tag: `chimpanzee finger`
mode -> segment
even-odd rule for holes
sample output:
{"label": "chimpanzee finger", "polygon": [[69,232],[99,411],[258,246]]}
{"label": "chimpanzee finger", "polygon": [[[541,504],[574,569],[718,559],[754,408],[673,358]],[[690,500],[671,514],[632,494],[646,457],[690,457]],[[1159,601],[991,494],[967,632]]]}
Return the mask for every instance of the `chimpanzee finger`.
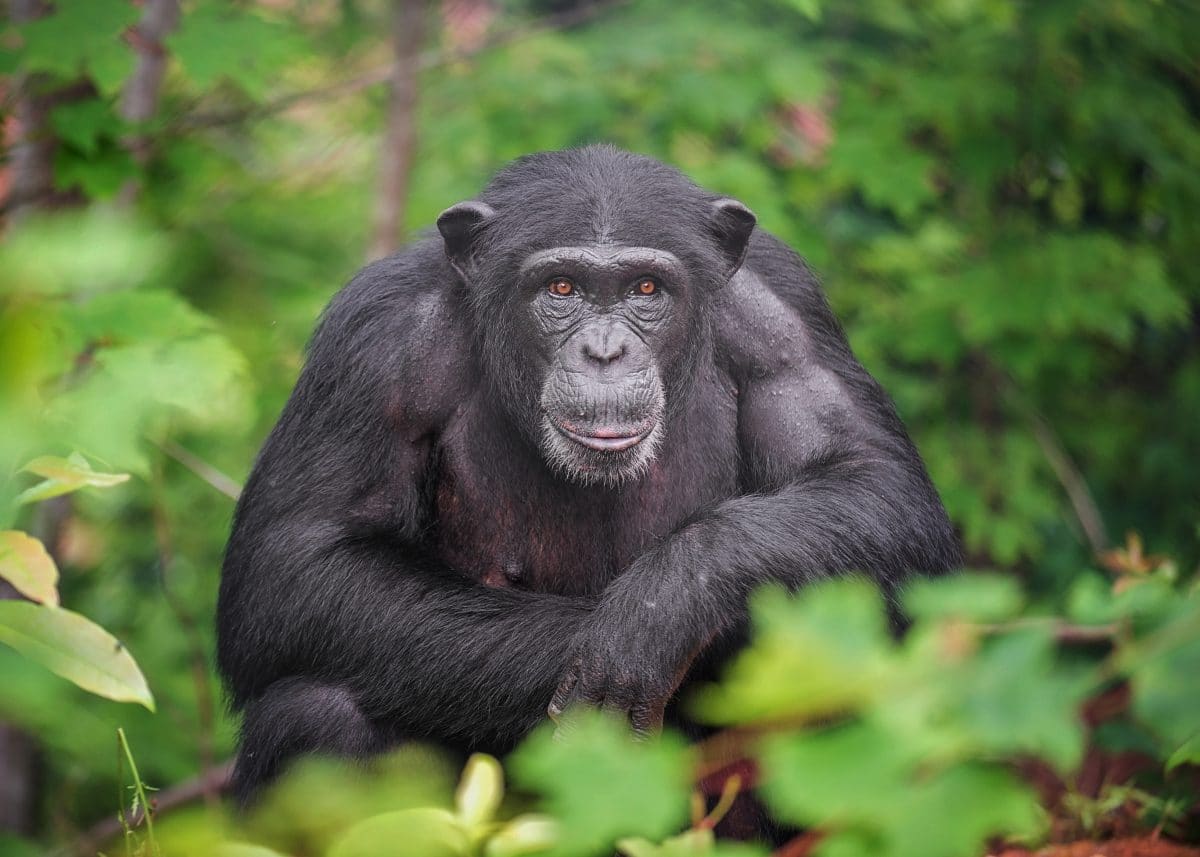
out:
{"label": "chimpanzee finger", "polygon": [[547,708],[547,714],[550,719],[557,723],[563,714],[574,700],[575,695],[574,691],[578,685],[581,665],[580,660],[576,658],[556,689]]}
{"label": "chimpanzee finger", "polygon": [[662,732],[665,713],[665,705],[653,703],[642,702],[634,706],[630,712],[630,723],[635,736],[640,739],[648,739],[656,736]]}

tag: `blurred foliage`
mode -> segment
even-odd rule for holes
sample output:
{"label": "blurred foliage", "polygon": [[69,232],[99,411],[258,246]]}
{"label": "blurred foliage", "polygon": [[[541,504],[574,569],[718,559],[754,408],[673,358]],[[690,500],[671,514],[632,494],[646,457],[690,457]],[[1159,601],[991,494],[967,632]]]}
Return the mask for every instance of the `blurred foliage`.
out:
{"label": "blurred foliage", "polygon": [[[396,854],[501,857],[530,854],[576,857],[611,854],[614,847],[629,857],[764,857],[763,847],[719,841],[712,831],[730,805],[684,820],[697,772],[744,756],[758,761],[761,795],[775,820],[826,832],[812,853],[821,857],[962,857],[983,854],[989,841],[1037,842],[1048,834],[1051,820],[1032,783],[1018,774],[1020,762],[1040,759],[1065,783],[1077,778],[1101,733],[1082,724],[1078,712],[1085,699],[1108,687],[1129,686],[1133,701],[1108,722],[1143,750],[1142,788],[1118,783],[1094,799],[1068,793],[1063,801],[1092,830],[1101,816],[1132,805],[1158,807],[1160,826],[1180,822],[1188,805],[1189,776],[1178,765],[1200,763],[1200,688],[1186,680],[1200,657],[1200,585],[1181,586],[1165,571],[1153,575],[1080,578],[1076,625],[1063,616],[1021,616],[1021,593],[1004,577],[973,575],[914,584],[905,594],[915,622],[901,642],[888,633],[884,605],[875,587],[855,579],[827,581],[793,595],[768,588],[755,597],[753,640],[718,682],[697,692],[691,704],[701,717],[727,728],[712,739],[688,748],[674,733],[646,743],[605,712],[575,710],[558,729],[548,723],[524,742],[507,762],[524,796],[506,801],[500,765],[487,755],[468,760],[452,804],[437,759],[411,747],[366,769],[325,761],[307,761],[242,822],[199,812],[160,824],[166,854],[221,853],[222,843],[256,844],[278,854],[372,857]],[[1095,631],[1084,649],[1059,643]],[[851,692],[827,677],[845,673]],[[132,835],[144,849],[152,832]],[[1000,594],[1001,608],[979,607]]]}
{"label": "blurred foliage", "polygon": [[[794,600],[766,592],[756,601],[757,641],[722,684],[697,697],[698,711],[728,727],[782,717],[805,723],[762,744],[771,808],[791,822],[839,820],[824,853],[906,853],[930,806],[954,807],[945,853],[969,853],[988,832],[1029,833],[1039,826],[1030,795],[1003,760],[1032,753],[1063,773],[1080,764],[1081,724],[1071,715],[1082,693],[1127,678],[1134,706],[1113,740],[1178,766],[1197,762],[1198,661],[1196,594],[1183,586],[1200,560],[1195,462],[1200,459],[1200,218],[1200,15],[1190,1],[846,0],[645,0],[604,4],[581,26],[554,26],[582,4],[552,0],[440,3],[420,81],[418,154],[405,212],[411,236],[450,203],[471,196],[500,164],[527,151],[605,140],[670,161],[701,183],[740,198],[820,271],[857,354],[897,400],[975,563],[1006,574],[914,589],[907,600],[918,626],[901,645],[891,642],[870,592],[845,582]],[[386,97],[376,81],[389,62],[385,0],[185,0],[156,116],[138,124],[122,119],[119,96],[136,63],[126,30],[141,14],[128,0],[62,0],[41,20],[0,23],[0,117],[12,128],[18,81],[74,93],[51,104],[55,183],[75,208],[7,222],[0,246],[0,528],[43,537],[58,563],[62,604],[114,633],[137,659],[158,704],[158,714],[90,696],[6,647],[0,649],[0,719],[28,728],[46,750],[41,823],[46,839],[67,840],[114,809],[113,732],[124,725],[147,783],[183,782],[227,755],[233,735],[211,664],[211,621],[233,482],[243,478],[302,365],[304,343],[324,303],[362,261]],[[628,837],[630,855],[695,853],[706,832],[664,841],[686,806],[683,750],[612,752],[589,767],[535,738],[513,764],[522,786],[546,791],[546,805],[569,819],[564,848]],[[419,767],[434,796],[369,797],[349,774],[317,776],[286,813],[288,830],[265,834],[266,813],[247,839],[290,854],[323,854],[334,834],[386,811],[450,809],[448,777]],[[1133,529],[1172,564],[1130,546],[1105,560],[1125,582],[1116,590],[1094,566],[1087,500],[1113,535]],[[1062,621],[1120,630],[1112,652],[1087,660],[1054,645]],[[646,786],[584,799],[584,786],[605,771]],[[95,492],[105,473],[136,478]],[[148,141],[145,159],[130,154],[133,135]]]}

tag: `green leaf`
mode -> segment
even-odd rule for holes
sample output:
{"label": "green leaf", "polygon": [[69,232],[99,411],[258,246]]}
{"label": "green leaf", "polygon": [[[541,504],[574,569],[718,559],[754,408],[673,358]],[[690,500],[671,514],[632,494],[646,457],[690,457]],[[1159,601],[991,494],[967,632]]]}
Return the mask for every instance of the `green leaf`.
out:
{"label": "green leaf", "polygon": [[60,604],[57,590],[58,570],[41,541],[22,532],[9,530],[0,532],[0,579],[6,580],[23,595],[35,601],[54,606]]}
{"label": "green leaf", "polygon": [[770,588],[759,591],[751,601],[755,632],[753,644],[735,658],[719,685],[701,690],[695,701],[695,709],[703,719],[718,723],[738,723],[784,716],[836,714],[862,706],[886,690],[891,669],[891,648],[878,589],[862,579],[840,579],[809,586],[794,596]]}
{"label": "green leaf", "polygon": [[667,839],[660,843],[655,843],[642,838],[628,838],[620,840],[617,844],[619,851],[627,857],[768,857],[769,851],[761,846],[745,843],[717,841],[711,829],[690,829],[681,834]]}
{"label": "green leaf", "polygon": [[[1173,759],[1181,752],[1186,756],[1194,751],[1196,738],[1200,731],[1200,682],[1188,679],[1200,675],[1200,595],[1193,594],[1177,606],[1170,618],[1150,634],[1128,646],[1119,653],[1118,662],[1129,677],[1133,692],[1132,705],[1136,716],[1148,726],[1161,741],[1165,752]],[[1136,590],[1148,585],[1148,581],[1131,588]]]}
{"label": "green leaf", "polygon": [[[834,827],[850,837],[829,846],[833,854],[867,853],[881,857],[962,857],[983,852],[984,842],[993,835],[1031,834],[1039,828],[1040,812],[1034,794],[1010,774],[996,766],[962,763],[941,771],[924,769],[917,755],[875,724],[859,723],[811,734],[777,736],[765,742],[759,757],[764,773],[763,792],[782,819],[806,826]],[[856,850],[864,842],[874,843],[867,852]]]}
{"label": "green leaf", "polygon": [[136,22],[138,11],[135,5],[124,0],[72,0],[59,3],[50,14],[23,25],[20,30],[25,45],[21,55],[23,69],[27,71],[45,71],[70,80],[82,73],[89,73],[103,94],[115,93],[134,66],[133,52],[119,40],[125,29]]}
{"label": "green leaf", "polygon": [[50,114],[51,125],[62,140],[78,149],[88,157],[97,154],[100,139],[105,136],[116,137],[121,127],[121,121],[114,112],[110,104],[100,99],[94,98],[76,102],[69,102],[56,106]]}
{"label": "green leaf", "polygon": [[61,608],[18,601],[0,601],[0,641],[87,691],[118,701],[139,703],[153,712],[154,701],[144,678],[133,658],[120,642],[106,631],[83,616]]}
{"label": "green leaf", "polygon": [[[1078,764],[1085,746],[1079,708],[1096,683],[1093,672],[1066,669],[1056,664],[1056,647],[1050,626],[1015,630],[986,639],[975,654],[948,665],[926,656],[921,664],[912,666],[916,687],[914,695],[918,700],[924,687],[930,693],[923,723],[928,735],[935,739],[928,751],[956,758],[1037,755],[1066,775]],[[892,710],[906,708],[899,701]],[[914,647],[913,657],[921,657]]]}
{"label": "green leaf", "polygon": [[1166,764],[1166,770],[1169,771],[1180,765],[1200,765],[1200,730],[1175,750],[1169,757]]}
{"label": "green leaf", "polygon": [[139,167],[128,150],[113,140],[104,139],[95,154],[83,155],[65,148],[59,148],[56,152],[54,163],[54,187],[64,190],[78,188],[87,198],[97,200],[108,200],[114,197],[124,184],[138,176]]}
{"label": "green leaf", "polygon": [[555,740],[553,724],[544,724],[511,757],[510,772],[518,785],[543,794],[545,810],[561,824],[561,840],[554,854],[575,855],[590,854],[610,849],[619,836],[657,839],[680,828],[687,817],[689,786],[689,753],[680,738],[669,734],[651,742],[635,741],[624,723],[610,715],[592,710],[569,712],[569,727],[561,740]]}
{"label": "green leaf", "polygon": [[942,619],[953,618],[978,622],[998,622],[1015,616],[1024,604],[1021,589],[1015,578],[1010,575],[971,573],[936,580],[920,579],[907,586],[903,593],[903,604],[907,614],[916,619]]}
{"label": "green leaf", "polygon": [[455,797],[456,810],[459,818],[468,828],[473,828],[487,823],[491,821],[503,798],[504,789],[502,768],[494,757],[477,753],[469,758],[464,769]]}
{"label": "green leaf", "polygon": [[214,847],[212,853],[214,857],[286,857],[278,852],[260,845],[241,842],[223,842]]}
{"label": "green leaf", "polygon": [[25,504],[36,502],[73,492],[86,487],[110,487],[128,481],[130,474],[117,474],[94,471],[84,457],[76,452],[67,459],[46,456],[35,459],[24,466],[21,470],[44,477],[44,481],[22,492],[18,497],[18,503]]}
{"label": "green leaf", "polygon": [[0,293],[78,294],[131,287],[144,282],[156,274],[167,257],[166,246],[161,234],[132,219],[127,213],[98,204],[83,212],[42,216],[23,222],[9,234],[0,246]]}
{"label": "green leaf", "polygon": [[903,746],[878,725],[858,722],[822,730],[772,736],[763,742],[758,756],[762,771],[763,793],[769,805],[785,820],[804,826],[828,825],[833,826],[870,821],[879,809],[907,790],[909,779],[920,758],[911,749]]}
{"label": "green leaf", "polygon": [[209,3],[196,8],[184,17],[178,30],[166,39],[168,47],[179,59],[189,77],[201,88],[209,88],[227,78],[255,98],[264,97],[290,59],[297,55],[302,47],[295,34],[280,22],[254,12],[223,3]]}
{"label": "green leaf", "polygon": [[403,842],[402,852],[417,857],[468,857],[470,850],[469,838],[454,815],[445,810],[429,808],[415,808],[377,815],[355,824],[333,843],[326,853],[327,857],[396,857],[399,844]]}
{"label": "green leaf", "polygon": [[788,4],[812,21],[816,22],[820,20],[822,11],[821,6],[821,0],[787,0]]}
{"label": "green leaf", "polygon": [[515,818],[508,822],[496,833],[488,838],[484,853],[485,857],[522,857],[526,855],[539,854],[550,850],[560,838],[558,823],[547,816],[527,814]]}

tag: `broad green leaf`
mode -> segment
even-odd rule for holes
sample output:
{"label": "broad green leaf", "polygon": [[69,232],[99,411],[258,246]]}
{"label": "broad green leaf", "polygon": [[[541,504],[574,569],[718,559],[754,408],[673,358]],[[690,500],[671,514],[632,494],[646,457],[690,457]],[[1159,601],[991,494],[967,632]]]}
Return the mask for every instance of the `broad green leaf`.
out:
{"label": "broad green leaf", "polygon": [[[263,98],[288,62],[302,51],[302,45],[295,33],[281,19],[269,18],[258,13],[229,4],[211,3],[202,5],[183,18],[180,28],[166,39],[168,47],[179,59],[187,75],[201,88],[211,88],[223,79],[232,81],[254,98]],[[230,62],[231,55],[238,57],[238,62]]]}
{"label": "broad green leaf", "polygon": [[54,606],[59,604],[57,585],[59,575],[57,567],[40,540],[19,531],[0,531],[0,578],[8,582],[23,595],[35,601]]}
{"label": "broad green leaf", "polygon": [[[777,736],[764,742],[759,759],[764,771],[763,794],[782,819],[806,826],[829,826],[850,835],[848,839],[830,846],[830,854],[867,853],[881,857],[965,857],[982,852],[985,841],[993,835],[1029,835],[1038,829],[1040,814],[1034,793],[998,765],[960,764],[941,771],[925,769],[919,757],[880,728],[864,722],[811,734]],[[873,844],[868,852],[859,852],[850,846],[869,841]]]}
{"label": "broad green leaf", "polygon": [[1169,771],[1180,765],[1200,765],[1200,730],[1175,750],[1167,759],[1166,768]]}
{"label": "broad green leaf", "polygon": [[223,842],[213,848],[213,857],[286,857],[279,852],[260,845],[241,842]]}
{"label": "broad green leaf", "polygon": [[84,156],[63,147],[57,150],[54,162],[54,187],[64,190],[77,189],[89,198],[100,201],[112,200],[124,185],[138,176],[139,168],[131,153],[116,140],[106,139],[101,142],[96,153]]}
{"label": "broad green leaf", "polygon": [[1034,755],[1042,758],[1066,775],[1077,765],[1085,746],[1079,710],[1088,693],[1095,689],[1096,679],[1091,671],[1068,668],[1058,663],[1052,629],[1049,625],[1021,629],[966,642],[957,639],[958,628],[946,625],[914,629],[906,643],[905,681],[897,686],[909,688],[904,694],[881,705],[876,715],[892,725],[895,740],[916,746],[936,760]]}
{"label": "broad green leaf", "polygon": [[820,20],[822,11],[821,6],[821,0],[787,0],[787,3],[809,19],[813,21]]}
{"label": "broad green leaf", "polygon": [[377,815],[355,824],[333,843],[326,853],[327,857],[394,857],[399,851],[418,857],[469,857],[471,852],[468,835],[454,815],[445,810],[428,808],[415,808]]}
{"label": "broad green leaf", "polygon": [[97,98],[74,102],[69,102],[56,106],[50,115],[51,124],[56,132],[63,141],[73,146],[85,155],[90,156],[97,154],[100,139],[105,136],[116,137],[121,128],[121,122],[110,104]]}
{"label": "broad green leaf", "polygon": [[[1200,682],[1192,679],[1200,674],[1200,594],[1193,594],[1175,608],[1172,616],[1157,629],[1119,652],[1118,662],[1128,675],[1132,688],[1132,703],[1135,714],[1161,740],[1166,755],[1194,752],[1196,737],[1200,732]],[[1137,589],[1149,586],[1148,582],[1132,588]]]}
{"label": "broad green leaf", "polygon": [[1032,789],[1007,770],[996,765],[964,764],[925,780],[918,780],[907,790],[897,795],[883,811],[879,831],[886,847],[878,854],[896,857],[965,857],[985,853],[986,841],[994,837],[1025,838],[1035,836],[1043,829],[1045,816]]}
{"label": "broad green leaf", "polygon": [[1023,604],[1023,597],[1017,580],[1011,575],[971,573],[933,580],[921,579],[913,582],[903,591],[903,604],[906,612],[914,619],[939,619],[952,618],[980,622],[996,622],[1013,617],[1019,612]]}
{"label": "broad green leaf", "polygon": [[145,282],[156,274],[166,258],[166,242],[162,233],[150,229],[120,210],[98,205],[85,211],[45,215],[23,222],[9,233],[0,247],[0,294],[71,294],[76,296],[101,291],[128,288]]}
{"label": "broad green leaf", "polygon": [[686,819],[689,775],[689,754],[681,741],[670,733],[652,742],[636,741],[625,724],[612,716],[592,710],[571,712],[572,727],[561,740],[555,740],[553,724],[543,725],[510,758],[510,772],[517,785],[543,794],[543,808],[561,824],[561,839],[553,854],[568,855],[594,854],[610,848],[619,836],[641,836],[654,840],[678,829]]}
{"label": "broad green leaf", "polygon": [[153,711],[154,701],[146,682],[133,658],[120,642],[105,630],[81,615],[62,608],[19,601],[0,601],[0,641],[87,691],[118,701],[138,703]]}
{"label": "broad green leaf", "polygon": [[18,502],[24,504],[36,502],[73,492],[85,487],[109,487],[123,483],[130,478],[128,474],[103,473],[93,470],[85,458],[76,452],[66,459],[49,456],[40,457],[26,464],[21,470],[43,477],[44,481],[19,494]]}
{"label": "broad green leaf", "polygon": [[852,723],[827,729],[772,736],[763,741],[758,756],[762,772],[762,789],[768,803],[780,818],[803,826],[831,825],[836,826],[870,821],[880,809],[906,790],[920,757],[876,724]]}
{"label": "broad green leaf", "polygon": [[823,716],[853,710],[887,691],[892,653],[879,591],[864,580],[840,579],[809,586],[792,597],[775,588],[757,592],[751,604],[756,632],[753,643],[735,658],[719,684],[700,691],[694,706],[702,718],[714,723],[734,723],[788,716]]}
{"label": "broad green leaf", "polygon": [[136,6],[123,0],[73,0],[58,4],[51,13],[24,25],[19,29],[25,44],[21,56],[24,70],[50,72],[70,80],[82,73],[89,74],[104,94],[113,94],[134,66],[134,54],[121,40],[122,31],[137,21],[138,11]]}

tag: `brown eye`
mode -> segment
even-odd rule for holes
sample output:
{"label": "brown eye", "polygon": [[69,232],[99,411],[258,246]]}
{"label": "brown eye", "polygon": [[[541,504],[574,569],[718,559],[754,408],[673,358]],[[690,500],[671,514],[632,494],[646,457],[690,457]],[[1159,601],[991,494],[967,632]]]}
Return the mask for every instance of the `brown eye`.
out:
{"label": "brown eye", "polygon": [[565,297],[570,296],[574,293],[575,289],[574,285],[571,280],[564,277],[557,277],[549,281],[548,288],[551,294],[560,297]]}
{"label": "brown eye", "polygon": [[658,282],[652,278],[641,278],[635,285],[635,292],[644,296],[654,295],[658,290]]}

